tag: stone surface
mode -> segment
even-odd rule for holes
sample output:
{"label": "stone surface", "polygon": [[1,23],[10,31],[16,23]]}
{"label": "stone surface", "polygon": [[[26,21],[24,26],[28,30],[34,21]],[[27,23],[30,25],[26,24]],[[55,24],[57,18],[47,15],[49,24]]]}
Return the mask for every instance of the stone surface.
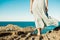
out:
{"label": "stone surface", "polygon": [[10,25],[8,25],[4,27],[1,26],[0,29],[0,40],[60,40],[60,31],[59,27],[55,28],[54,30],[49,32],[45,34],[40,35],[42,36],[38,36],[35,34],[30,34],[36,29],[34,28],[29,27],[23,28],[22,28],[16,25],[8,24]]}

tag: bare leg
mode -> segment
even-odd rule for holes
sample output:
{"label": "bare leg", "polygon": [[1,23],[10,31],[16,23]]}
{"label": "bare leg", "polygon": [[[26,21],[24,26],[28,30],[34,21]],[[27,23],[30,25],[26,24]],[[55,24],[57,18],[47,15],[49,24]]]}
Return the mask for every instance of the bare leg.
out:
{"label": "bare leg", "polygon": [[38,31],[37,35],[40,36],[41,36],[41,28],[38,28],[37,31]]}

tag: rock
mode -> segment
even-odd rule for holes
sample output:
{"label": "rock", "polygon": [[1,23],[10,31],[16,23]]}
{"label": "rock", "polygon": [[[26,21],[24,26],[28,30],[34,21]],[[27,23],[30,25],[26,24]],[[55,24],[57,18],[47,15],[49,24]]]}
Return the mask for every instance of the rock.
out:
{"label": "rock", "polygon": [[16,25],[8,24],[10,25],[8,25],[4,27],[0,27],[0,40],[41,40],[39,39],[46,40],[60,40],[60,29],[58,28],[56,28],[52,31],[47,32],[49,33],[43,34],[41,36],[37,36],[36,34],[30,34],[36,29],[31,27],[22,28]]}

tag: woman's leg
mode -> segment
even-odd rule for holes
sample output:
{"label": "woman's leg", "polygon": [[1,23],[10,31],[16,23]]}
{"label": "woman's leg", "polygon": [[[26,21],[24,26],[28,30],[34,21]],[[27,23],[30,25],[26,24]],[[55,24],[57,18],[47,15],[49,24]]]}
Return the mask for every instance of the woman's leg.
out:
{"label": "woman's leg", "polygon": [[37,10],[39,10],[37,4],[36,2],[36,4],[34,3],[32,8],[34,19],[35,17],[35,22],[38,33],[36,34],[39,35],[41,34],[41,28],[44,28],[44,24],[40,15],[39,16],[40,12]]}
{"label": "woman's leg", "polygon": [[41,36],[41,28],[37,28],[38,33],[36,34],[39,36]]}
{"label": "woman's leg", "polygon": [[41,34],[41,29],[45,28],[44,27],[44,24],[41,18],[39,21],[38,19],[35,19],[35,23],[38,33],[36,34],[40,36]]}
{"label": "woman's leg", "polygon": [[39,11],[38,10],[34,10],[33,13],[35,20],[36,27],[38,32],[38,33],[36,34],[40,36],[41,34],[41,28],[44,28],[44,24],[40,16],[38,15]]}

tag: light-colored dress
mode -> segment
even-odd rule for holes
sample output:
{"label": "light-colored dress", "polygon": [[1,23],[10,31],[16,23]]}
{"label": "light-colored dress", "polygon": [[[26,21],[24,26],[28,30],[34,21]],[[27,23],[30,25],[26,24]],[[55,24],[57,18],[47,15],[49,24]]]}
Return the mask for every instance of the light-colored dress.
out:
{"label": "light-colored dress", "polygon": [[46,7],[45,2],[45,0],[34,0],[32,8],[33,14],[33,15],[35,18],[36,29],[37,28],[44,28],[45,24],[48,26],[53,24],[56,25],[58,25],[58,24],[57,20],[55,24],[53,23],[55,22],[50,22],[53,21],[46,16],[46,12],[45,7]]}

